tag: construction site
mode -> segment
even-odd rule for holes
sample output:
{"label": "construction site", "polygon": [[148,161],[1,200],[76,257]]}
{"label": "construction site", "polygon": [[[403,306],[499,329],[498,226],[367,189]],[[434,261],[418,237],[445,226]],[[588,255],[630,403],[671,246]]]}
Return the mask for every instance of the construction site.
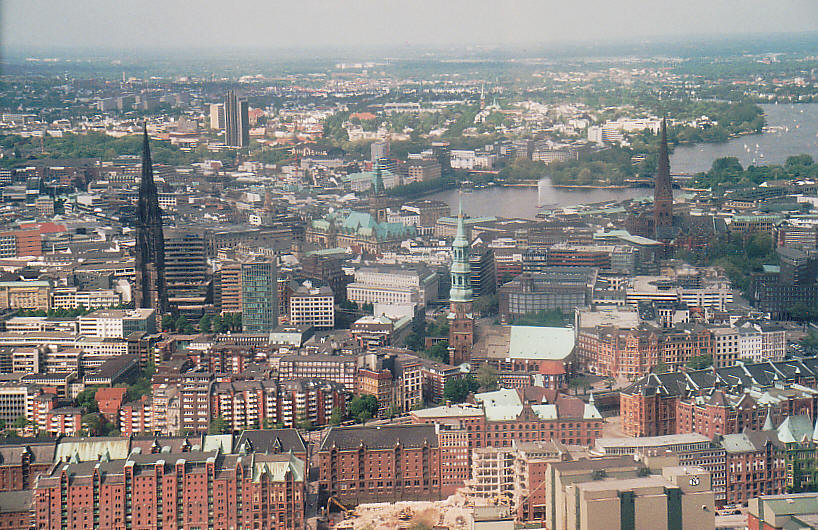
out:
{"label": "construction site", "polygon": [[335,530],[372,530],[384,528],[410,530],[425,528],[439,530],[464,530],[473,528],[475,508],[488,507],[500,508],[499,512],[509,516],[502,519],[510,521],[513,517],[511,496],[496,496],[490,499],[473,498],[467,494],[467,488],[445,499],[437,501],[402,501],[394,503],[372,503],[359,505],[352,510],[331,498],[330,504],[342,511],[331,513],[328,521],[329,527]]}
{"label": "construction site", "polygon": [[335,529],[358,530],[372,530],[385,528],[406,529],[422,527],[457,530],[470,528],[472,521],[472,507],[467,501],[466,497],[459,493],[439,501],[403,501],[395,503],[376,503],[359,505],[355,509],[332,514],[330,527]]}

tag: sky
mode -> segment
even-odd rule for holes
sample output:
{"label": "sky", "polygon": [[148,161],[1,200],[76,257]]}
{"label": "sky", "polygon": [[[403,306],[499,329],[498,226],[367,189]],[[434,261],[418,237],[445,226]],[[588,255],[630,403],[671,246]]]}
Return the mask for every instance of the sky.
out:
{"label": "sky", "polygon": [[403,46],[428,47],[458,45],[517,45],[650,39],[660,37],[717,36],[818,31],[818,0],[501,0],[275,0],[71,0],[0,0],[0,46],[8,50],[84,48],[111,51],[150,49],[359,47],[366,46]]}

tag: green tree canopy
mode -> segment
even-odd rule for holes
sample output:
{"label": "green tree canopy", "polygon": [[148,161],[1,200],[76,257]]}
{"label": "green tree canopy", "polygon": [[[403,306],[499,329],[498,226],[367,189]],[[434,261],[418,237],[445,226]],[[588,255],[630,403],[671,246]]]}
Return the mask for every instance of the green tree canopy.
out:
{"label": "green tree canopy", "polygon": [[208,434],[229,434],[230,430],[230,427],[226,420],[220,415],[211,420],[208,429]]}
{"label": "green tree canopy", "polygon": [[464,377],[447,381],[444,387],[444,395],[445,399],[454,403],[460,403],[464,402],[470,393],[476,392],[479,388],[479,384],[470,373]]}
{"label": "green tree canopy", "polygon": [[483,362],[478,369],[476,376],[476,380],[479,385],[480,389],[487,391],[498,390],[498,376],[497,369],[493,366]]}
{"label": "green tree canopy", "polygon": [[79,407],[85,408],[88,413],[99,412],[98,404],[95,398],[95,394],[99,387],[100,386],[92,386],[85,389],[77,395],[76,400]]}
{"label": "green tree canopy", "polygon": [[692,357],[688,362],[687,365],[690,369],[698,370],[707,368],[713,365],[713,356],[710,354],[705,354]]}
{"label": "green tree canopy", "polygon": [[377,414],[379,406],[376,396],[366,394],[364,395],[357,396],[350,401],[348,408],[348,412],[350,416],[363,423],[372,418]]}

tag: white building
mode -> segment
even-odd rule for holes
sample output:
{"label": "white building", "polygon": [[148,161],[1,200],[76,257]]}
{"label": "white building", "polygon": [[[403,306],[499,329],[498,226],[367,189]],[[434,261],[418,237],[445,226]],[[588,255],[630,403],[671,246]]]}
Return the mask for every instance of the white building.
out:
{"label": "white building", "polygon": [[290,294],[289,302],[290,312],[290,324],[296,326],[313,326],[317,328],[330,329],[334,327],[334,296],[332,291],[328,286],[314,287],[311,282],[306,281]]}
{"label": "white building", "polygon": [[494,167],[497,157],[493,154],[479,153],[473,150],[450,150],[450,166],[454,169],[474,170],[479,169],[488,170]]}
{"label": "white building", "polygon": [[711,330],[713,337],[713,348],[714,364],[715,368],[721,368],[735,365],[736,361],[740,358],[739,345],[739,334],[738,329],[729,327],[719,328]]}
{"label": "white building", "polygon": [[51,307],[55,309],[74,309],[80,306],[87,308],[106,308],[115,306],[122,303],[121,295],[115,291],[110,289],[89,291],[81,291],[74,287],[60,287],[52,290],[51,297]]}
{"label": "white building", "polygon": [[150,333],[156,333],[155,309],[139,309],[119,310],[106,309],[95,311],[79,318],[80,335],[92,336],[103,338],[125,338],[131,333],[137,331],[144,331]]}
{"label": "white building", "polygon": [[739,357],[742,359],[750,359],[754,362],[759,362],[764,361],[762,345],[762,336],[760,331],[751,327],[749,328],[742,327],[738,329],[739,333]]}
{"label": "white building", "polygon": [[372,303],[405,305],[416,304],[424,305],[437,298],[438,275],[421,266],[416,269],[397,267],[368,267],[359,269],[355,273],[355,281],[347,286],[347,295],[348,299],[359,304]]}

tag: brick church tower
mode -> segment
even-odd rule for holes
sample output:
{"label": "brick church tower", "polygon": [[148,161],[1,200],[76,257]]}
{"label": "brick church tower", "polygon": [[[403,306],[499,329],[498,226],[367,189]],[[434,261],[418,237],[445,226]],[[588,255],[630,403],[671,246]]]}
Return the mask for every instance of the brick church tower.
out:
{"label": "brick church tower", "polygon": [[471,286],[471,270],[469,260],[469,241],[466,235],[461,201],[458,214],[456,234],[452,246],[452,254],[450,300],[450,310],[448,318],[450,328],[449,339],[450,364],[455,365],[470,361],[472,349],[474,342],[473,294]]}

